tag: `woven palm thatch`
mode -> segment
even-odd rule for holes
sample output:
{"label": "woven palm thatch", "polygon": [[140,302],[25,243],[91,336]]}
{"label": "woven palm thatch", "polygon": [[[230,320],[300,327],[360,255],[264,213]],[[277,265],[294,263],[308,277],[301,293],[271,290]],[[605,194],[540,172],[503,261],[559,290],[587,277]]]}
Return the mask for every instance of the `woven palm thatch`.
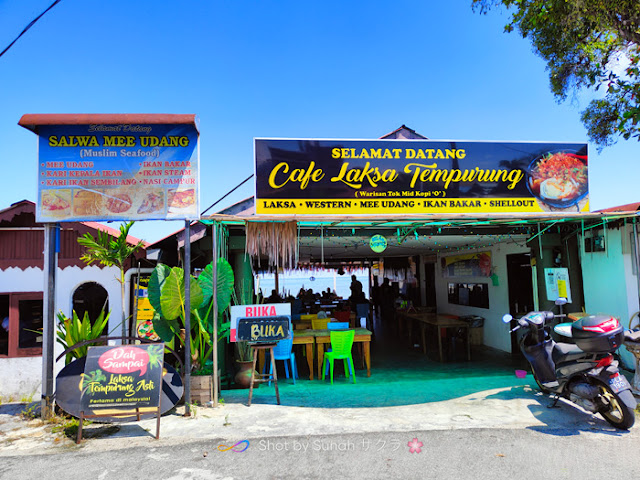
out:
{"label": "woven palm thatch", "polygon": [[254,258],[267,257],[270,266],[274,266],[280,268],[295,268],[297,261],[296,255],[297,245],[297,222],[292,221],[288,222],[246,222],[246,250],[248,254]]}

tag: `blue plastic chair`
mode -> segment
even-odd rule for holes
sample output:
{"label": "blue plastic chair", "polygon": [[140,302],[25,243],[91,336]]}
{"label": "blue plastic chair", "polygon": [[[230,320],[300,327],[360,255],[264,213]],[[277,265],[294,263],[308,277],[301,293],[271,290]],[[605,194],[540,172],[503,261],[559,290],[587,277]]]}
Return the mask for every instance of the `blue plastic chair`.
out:
{"label": "blue plastic chair", "polygon": [[326,327],[330,330],[334,330],[349,329],[349,322],[329,322]]}
{"label": "blue plastic chair", "polygon": [[[292,350],[293,338],[280,340],[273,349],[274,360],[284,360],[285,372],[287,380],[289,377],[289,367],[288,369],[287,361],[291,362],[291,376],[295,385],[295,380],[298,376],[297,367],[295,359],[295,354]],[[273,375],[273,365],[269,360],[269,374]],[[266,361],[262,372],[265,373],[267,365]],[[269,387],[271,384],[271,379],[268,383]]]}
{"label": "blue plastic chair", "polygon": [[361,304],[356,304],[356,325],[360,327],[360,318],[366,318],[365,328],[369,328],[370,324],[369,322],[370,304],[368,303]]}

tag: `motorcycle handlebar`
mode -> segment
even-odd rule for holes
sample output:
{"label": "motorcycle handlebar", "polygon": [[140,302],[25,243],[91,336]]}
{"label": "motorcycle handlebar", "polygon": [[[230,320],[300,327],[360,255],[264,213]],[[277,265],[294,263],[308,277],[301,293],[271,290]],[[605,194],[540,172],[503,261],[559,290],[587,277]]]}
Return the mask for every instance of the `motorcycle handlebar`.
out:
{"label": "motorcycle handlebar", "polygon": [[[519,326],[512,330],[513,332],[518,328],[527,326],[529,323],[537,325],[546,324],[547,322],[552,320],[556,317],[562,317],[565,315],[556,315],[550,311],[531,311],[526,314],[522,317],[516,320]],[[512,317],[509,319],[513,319]]]}

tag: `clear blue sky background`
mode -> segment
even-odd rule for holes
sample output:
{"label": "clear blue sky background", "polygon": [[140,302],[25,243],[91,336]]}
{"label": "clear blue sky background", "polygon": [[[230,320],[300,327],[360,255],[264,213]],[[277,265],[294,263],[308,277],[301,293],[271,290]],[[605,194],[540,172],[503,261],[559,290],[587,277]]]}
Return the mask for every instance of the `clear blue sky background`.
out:
{"label": "clear blue sky background", "polygon": [[[587,142],[587,135],[578,117],[590,97],[580,94],[559,105],[551,94],[543,62],[532,53],[531,45],[516,34],[502,33],[508,15],[497,10],[484,17],[471,11],[470,0],[444,2],[334,1],[260,1],[62,0],[0,59],[0,160],[2,167],[0,209],[22,199],[37,199],[37,136],[16,124],[24,113],[196,113],[200,119],[202,209],[207,207],[253,172],[253,137],[377,138],[404,124],[431,139]],[[640,142],[623,140],[599,154],[590,144],[590,181],[592,210],[640,200]],[[0,50],[53,0],[0,0]],[[138,222],[133,234],[152,242],[182,227],[184,222]],[[223,207],[254,194],[251,181],[217,207]]]}

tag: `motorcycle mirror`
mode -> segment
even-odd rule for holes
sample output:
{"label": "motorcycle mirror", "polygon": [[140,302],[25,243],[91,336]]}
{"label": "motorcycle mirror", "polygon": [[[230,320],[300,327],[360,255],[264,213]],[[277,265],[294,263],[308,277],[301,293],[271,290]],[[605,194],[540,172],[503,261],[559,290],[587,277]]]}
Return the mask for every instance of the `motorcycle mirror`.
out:
{"label": "motorcycle mirror", "polygon": [[563,297],[560,297],[555,300],[555,305],[560,306],[567,304],[568,302],[567,298]]}
{"label": "motorcycle mirror", "polygon": [[505,323],[509,323],[513,318],[510,314],[506,314],[502,317],[502,321]]}

